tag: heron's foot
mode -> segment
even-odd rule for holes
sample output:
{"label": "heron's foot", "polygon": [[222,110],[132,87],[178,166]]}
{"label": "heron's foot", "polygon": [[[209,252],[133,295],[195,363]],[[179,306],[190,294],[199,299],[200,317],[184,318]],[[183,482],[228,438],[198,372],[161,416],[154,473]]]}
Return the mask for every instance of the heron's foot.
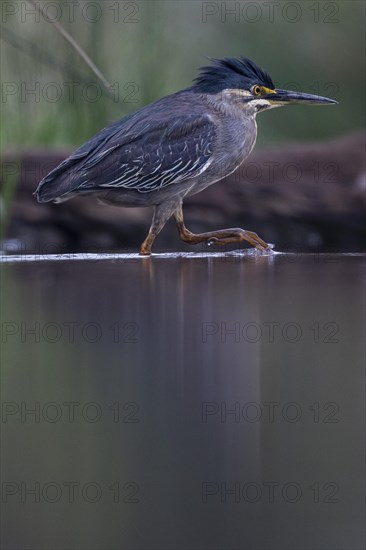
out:
{"label": "heron's foot", "polygon": [[151,244],[150,242],[146,242],[146,239],[141,245],[139,249],[139,254],[143,256],[147,256],[151,255]]}
{"label": "heron's foot", "polygon": [[239,228],[234,228],[198,234],[193,234],[184,227],[180,226],[179,229],[180,236],[183,241],[192,244],[197,244],[201,242],[206,242],[209,244],[219,245],[223,246],[224,245],[246,241],[251,245],[261,251],[267,251],[272,249],[273,245],[265,242],[255,233]]}
{"label": "heron's foot", "polygon": [[208,245],[217,245],[221,246],[238,242],[246,241],[252,246],[261,251],[267,251],[273,249],[274,245],[267,243],[260,238],[257,234],[253,232],[240,229],[227,230],[233,232],[231,236],[225,237],[213,237],[208,241]]}

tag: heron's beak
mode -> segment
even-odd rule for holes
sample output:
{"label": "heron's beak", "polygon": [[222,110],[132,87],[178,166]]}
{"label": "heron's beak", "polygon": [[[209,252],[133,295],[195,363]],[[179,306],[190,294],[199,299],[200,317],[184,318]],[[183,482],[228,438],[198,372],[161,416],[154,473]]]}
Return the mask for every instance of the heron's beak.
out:
{"label": "heron's beak", "polygon": [[283,90],[276,89],[274,93],[266,95],[266,99],[274,106],[286,105],[295,104],[307,104],[311,105],[324,104],[337,104],[338,102],[334,100],[320,96],[310,94],[291,91]]}

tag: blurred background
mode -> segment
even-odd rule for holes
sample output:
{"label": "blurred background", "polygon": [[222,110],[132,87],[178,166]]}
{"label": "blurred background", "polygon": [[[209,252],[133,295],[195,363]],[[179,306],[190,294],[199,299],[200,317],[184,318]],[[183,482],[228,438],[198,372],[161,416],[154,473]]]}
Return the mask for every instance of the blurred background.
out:
{"label": "blurred background", "polygon": [[[4,250],[12,251],[24,247],[28,253],[51,245],[55,251],[116,250],[135,250],[148,229],[152,211],[99,206],[93,198],[79,199],[59,205],[37,205],[31,194],[40,179],[74,149],[107,124],[162,96],[188,86],[197,73],[197,68],[207,63],[206,57],[247,56],[268,70],[278,87],[317,93],[339,100],[339,106],[313,108],[302,106],[275,110],[258,117],[258,141],[254,152],[235,175],[187,201],[186,210],[187,224],[194,232],[236,225],[257,231],[267,242],[274,242],[279,250],[364,250],[365,146],[365,63],[364,40],[365,3],[359,1],[337,2],[279,2],[113,1],[41,2],[49,21],[45,21],[33,5],[26,0],[2,2],[1,49],[2,86],[1,119],[1,207]],[[109,82],[106,88],[60,33],[56,25],[61,25],[90,57]],[[157,250],[186,250],[186,246],[178,240],[173,223],[167,225],[157,242]]]}

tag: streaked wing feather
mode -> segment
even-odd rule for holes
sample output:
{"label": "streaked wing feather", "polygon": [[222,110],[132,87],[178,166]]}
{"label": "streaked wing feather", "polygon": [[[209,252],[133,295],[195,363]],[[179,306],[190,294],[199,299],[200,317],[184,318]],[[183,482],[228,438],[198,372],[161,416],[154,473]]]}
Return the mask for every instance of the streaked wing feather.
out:
{"label": "streaked wing feather", "polygon": [[95,188],[117,188],[134,189],[142,193],[146,193],[157,190],[172,184],[194,178],[204,171],[209,165],[215,138],[215,132],[214,125],[209,115],[191,115],[183,117],[174,117],[168,124],[157,123],[145,131],[133,136],[133,140],[124,139],[122,143],[118,143],[118,135],[108,141],[107,148],[99,148],[98,153],[78,167],[81,182],[78,188],[82,189]]}
{"label": "streaked wing feather", "polygon": [[46,186],[44,185],[50,183],[54,184],[60,176],[66,176],[70,188],[65,190],[70,191],[74,190],[73,182],[73,178],[68,178],[68,174],[76,174],[81,170],[85,170],[90,169],[97,164],[112,151],[122,145],[125,141],[132,142],[135,138],[140,136],[148,127],[148,125],[142,125],[139,132],[135,134],[128,132],[124,139],[121,136],[121,124],[128,125],[134,114],[125,117],[112,123],[103,129],[77,149],[54,169],[43,178],[38,187],[37,192]]}

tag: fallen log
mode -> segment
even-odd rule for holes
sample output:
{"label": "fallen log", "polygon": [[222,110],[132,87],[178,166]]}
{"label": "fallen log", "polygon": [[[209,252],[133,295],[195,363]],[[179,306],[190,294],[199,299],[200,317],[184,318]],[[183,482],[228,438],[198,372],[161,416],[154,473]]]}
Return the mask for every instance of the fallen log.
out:
{"label": "fallen log", "polygon": [[[309,144],[294,144],[254,151],[237,171],[222,181],[187,199],[184,204],[186,225],[193,231],[198,232],[237,226],[257,232],[267,242],[276,243],[276,250],[313,251],[365,251],[366,168],[365,163],[366,139],[364,133],[356,133],[329,141]],[[2,154],[1,187],[2,197],[11,194],[10,185],[15,187],[6,209],[6,226],[3,248],[15,252],[21,250],[27,253],[135,251],[147,232],[151,217],[151,209],[128,209],[101,205],[92,197],[81,197],[59,204],[38,204],[32,194],[39,180],[67,156],[71,150],[34,150],[20,151],[8,150]],[[193,250],[179,240],[175,225],[171,220],[157,239],[154,251],[175,250]]]}

